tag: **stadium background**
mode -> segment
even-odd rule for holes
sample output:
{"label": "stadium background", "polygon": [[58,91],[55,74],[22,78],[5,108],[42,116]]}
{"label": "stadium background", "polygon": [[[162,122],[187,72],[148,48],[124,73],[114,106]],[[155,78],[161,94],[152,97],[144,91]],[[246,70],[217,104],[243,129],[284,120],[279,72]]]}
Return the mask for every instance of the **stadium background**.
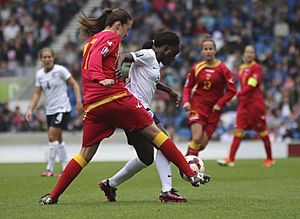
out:
{"label": "stadium background", "polygon": [[[44,132],[46,141],[46,126],[43,105],[43,100],[35,113],[33,122],[25,122],[24,115],[31,100],[34,88],[35,73],[40,66],[38,51],[44,46],[49,46],[53,48],[56,54],[56,63],[63,64],[69,69],[76,80],[80,83],[80,69],[82,46],[79,36],[76,15],[79,11],[97,17],[105,7],[120,7],[129,11],[133,16],[134,24],[128,38],[122,42],[122,52],[138,50],[147,39],[152,39],[155,32],[164,29],[169,29],[177,32],[181,38],[181,52],[172,66],[164,69],[163,82],[172,87],[181,95],[188,70],[201,59],[199,43],[204,35],[211,34],[216,42],[218,51],[217,57],[226,63],[237,79],[237,68],[241,62],[241,56],[244,45],[253,44],[257,50],[258,58],[263,68],[263,91],[268,110],[267,118],[272,144],[286,146],[288,142],[300,140],[300,108],[299,104],[300,84],[300,55],[300,2],[296,0],[268,0],[264,1],[244,0],[177,0],[103,1],[94,0],[86,1],[81,0],[49,1],[25,0],[1,0],[0,35],[0,123],[1,140],[13,133],[16,139],[19,133]],[[177,109],[168,100],[166,95],[158,92],[153,103],[153,108],[169,131],[172,137],[178,142],[185,142],[189,140],[191,135],[186,122],[186,115],[182,108]],[[232,134],[235,117],[236,101],[232,101],[226,108],[219,125],[213,138],[219,142],[231,142]],[[80,131],[82,127],[81,118],[77,118],[75,109],[72,113],[72,120],[69,125],[69,131]],[[257,139],[256,133],[251,131],[246,134],[247,139]],[[75,105],[75,98],[70,89],[69,95],[73,105]]]}

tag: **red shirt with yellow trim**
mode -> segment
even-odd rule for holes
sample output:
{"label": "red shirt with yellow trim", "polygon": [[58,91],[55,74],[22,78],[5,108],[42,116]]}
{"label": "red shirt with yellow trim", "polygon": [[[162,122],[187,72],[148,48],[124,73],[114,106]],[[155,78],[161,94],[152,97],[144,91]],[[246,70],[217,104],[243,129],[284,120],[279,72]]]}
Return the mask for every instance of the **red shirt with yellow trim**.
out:
{"label": "red shirt with yellow trim", "polygon": [[236,93],[236,88],[235,81],[232,76],[232,74],[226,66],[221,61],[217,60],[217,64],[213,66],[208,65],[205,61],[199,63],[193,66],[193,67],[189,73],[184,87],[183,94],[183,103],[190,102],[192,107],[205,116],[208,116],[212,111],[213,106],[216,104],[222,108]]}
{"label": "red shirt with yellow trim", "polygon": [[239,99],[239,108],[246,108],[253,104],[260,105],[265,107],[265,105],[261,89],[262,78],[262,74],[261,67],[258,63],[254,62],[250,63],[252,64],[242,64],[239,69],[239,77],[241,86],[241,90],[238,95]]}
{"label": "red shirt with yellow trim", "polygon": [[[93,103],[122,92],[127,92],[123,82],[116,80],[115,71],[119,51],[120,43],[120,36],[115,33],[111,31],[103,31],[94,35],[88,40],[84,46],[83,53],[83,57],[81,69],[82,75],[82,90],[84,102],[85,105]],[[115,84],[110,88],[106,88],[99,84],[98,82],[105,79],[115,79]]]}

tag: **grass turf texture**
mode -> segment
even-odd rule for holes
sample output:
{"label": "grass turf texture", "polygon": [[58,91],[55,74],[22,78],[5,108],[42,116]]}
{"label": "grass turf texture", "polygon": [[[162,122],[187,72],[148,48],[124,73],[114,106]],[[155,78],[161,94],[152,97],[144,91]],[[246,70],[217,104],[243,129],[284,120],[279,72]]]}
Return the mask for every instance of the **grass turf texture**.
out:
{"label": "grass turf texture", "polygon": [[213,176],[212,182],[199,188],[194,188],[188,183],[181,179],[176,168],[173,166],[173,186],[181,192],[178,193],[188,199],[188,203],[159,203],[158,196],[161,188],[159,178],[154,165],[142,171],[129,181],[118,187],[116,203],[108,203],[97,185],[99,180],[109,177],[125,164],[121,162],[106,162],[92,163],[87,166],[60,198],[58,205],[50,206],[42,206],[38,204],[39,198],[53,189],[58,177],[40,177],[39,175],[46,164],[0,164],[0,218],[300,218],[300,158],[295,158],[277,160],[277,164],[269,169],[261,167],[262,160],[241,160],[236,162],[236,168],[227,168],[218,166],[215,161],[206,161],[207,172]]}

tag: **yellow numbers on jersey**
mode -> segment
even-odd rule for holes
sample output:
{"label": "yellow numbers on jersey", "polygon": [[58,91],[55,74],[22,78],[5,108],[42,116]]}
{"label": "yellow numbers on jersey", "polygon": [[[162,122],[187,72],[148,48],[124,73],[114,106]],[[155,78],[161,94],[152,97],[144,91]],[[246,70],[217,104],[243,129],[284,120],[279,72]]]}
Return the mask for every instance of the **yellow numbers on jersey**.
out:
{"label": "yellow numbers on jersey", "polygon": [[83,54],[84,57],[87,51],[86,59],[85,57],[84,64],[84,69],[87,69],[87,67],[91,51],[93,45],[97,40],[98,39],[93,39],[93,40],[89,42],[84,45]]}
{"label": "yellow numbers on jersey", "polygon": [[212,85],[212,81],[211,83],[210,79],[212,75],[210,74],[206,74],[206,80],[204,80],[203,85],[203,89],[207,90],[211,90],[210,89]]}

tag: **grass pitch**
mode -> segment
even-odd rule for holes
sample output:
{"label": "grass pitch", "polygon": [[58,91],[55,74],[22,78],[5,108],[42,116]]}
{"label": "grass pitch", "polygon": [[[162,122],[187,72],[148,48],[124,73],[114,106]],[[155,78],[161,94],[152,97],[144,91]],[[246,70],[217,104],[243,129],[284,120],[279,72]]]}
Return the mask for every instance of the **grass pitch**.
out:
{"label": "grass pitch", "polygon": [[39,198],[52,190],[58,178],[54,177],[40,177],[39,175],[46,164],[0,164],[0,218],[110,218],[192,218],[300,218],[300,158],[277,160],[277,164],[269,169],[261,167],[262,160],[237,160],[235,168],[226,168],[218,166],[215,161],[206,161],[207,174],[212,174],[213,178],[207,185],[195,188],[180,178],[177,169],[173,166],[173,183],[175,188],[179,190],[179,194],[184,196],[188,199],[188,203],[159,203],[158,196],[161,188],[159,178],[154,165],[142,171],[129,181],[118,187],[116,203],[108,203],[97,185],[99,180],[109,177],[120,169],[126,163],[122,162],[106,162],[92,163],[87,166],[60,198],[59,204],[52,206],[42,206],[38,204]]}

